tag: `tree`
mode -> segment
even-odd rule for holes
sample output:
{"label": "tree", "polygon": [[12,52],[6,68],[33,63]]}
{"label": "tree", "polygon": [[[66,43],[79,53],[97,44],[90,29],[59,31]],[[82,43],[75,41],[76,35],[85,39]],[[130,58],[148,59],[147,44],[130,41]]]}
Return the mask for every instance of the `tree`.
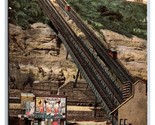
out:
{"label": "tree", "polygon": [[9,0],[9,7],[13,8],[9,10],[9,22],[14,24],[22,26],[24,28],[28,27],[28,25],[36,22],[41,22],[45,23],[48,22],[48,19],[44,14],[36,0]]}
{"label": "tree", "polygon": [[147,39],[147,23],[146,19],[147,15],[147,5],[145,4],[136,3],[119,0],[74,0],[67,0],[76,11],[80,14],[83,19],[91,23],[97,30],[102,29],[107,29],[123,34],[128,36],[137,35],[137,36],[142,38]]}

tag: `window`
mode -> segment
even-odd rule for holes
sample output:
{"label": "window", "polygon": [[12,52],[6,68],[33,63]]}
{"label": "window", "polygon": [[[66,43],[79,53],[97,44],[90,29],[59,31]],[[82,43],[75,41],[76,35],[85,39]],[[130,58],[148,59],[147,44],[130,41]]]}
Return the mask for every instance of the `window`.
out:
{"label": "window", "polygon": [[126,119],[120,119],[120,124],[118,125],[128,125],[128,120]]}
{"label": "window", "polygon": [[127,119],[124,119],[124,125],[128,125],[128,123]]}
{"label": "window", "polygon": [[120,125],[125,125],[123,123],[123,119],[120,119]]}

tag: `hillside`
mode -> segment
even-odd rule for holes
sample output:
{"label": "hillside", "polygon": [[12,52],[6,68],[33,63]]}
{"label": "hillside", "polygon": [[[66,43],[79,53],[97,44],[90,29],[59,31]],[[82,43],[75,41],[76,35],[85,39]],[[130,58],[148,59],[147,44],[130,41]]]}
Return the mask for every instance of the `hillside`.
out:
{"label": "hillside", "polygon": [[96,30],[105,29],[113,31],[118,33],[123,34],[129,37],[132,37],[132,35],[136,35],[138,37],[145,39],[147,39],[147,6],[146,4],[131,2],[119,0],[83,0],[66,0],[77,12],[83,19],[84,20],[94,27]]}
{"label": "hillside", "polygon": [[[139,35],[132,32],[134,28],[144,28],[146,33],[146,4],[138,4],[128,2],[114,1],[110,5],[108,1],[96,1],[88,0],[84,1],[76,0],[73,1],[67,0],[71,5],[79,14],[88,25],[94,29],[95,34],[100,34],[102,37],[108,48],[114,48],[118,53],[118,59],[128,70],[134,77],[139,77],[139,78],[147,80],[147,42],[145,39],[139,38],[145,36],[143,32],[139,32]],[[9,2],[9,7],[11,7],[8,14],[14,14],[9,16],[9,37],[10,41],[9,46],[10,64],[14,62],[18,62],[21,67],[27,67],[27,72],[29,72],[29,68],[36,68],[41,66],[45,71],[46,73],[50,71],[54,64],[55,66],[54,71],[64,71],[66,75],[71,72],[72,76],[71,78],[76,75],[77,69],[75,65],[72,61],[65,60],[66,52],[65,48],[61,49],[63,45],[57,38],[55,33],[49,26],[49,21],[40,8],[36,0],[30,1],[30,5],[27,1],[15,0]],[[66,69],[66,67],[74,67],[72,73],[72,69]],[[130,18],[134,18],[133,21],[126,20]],[[46,24],[38,23],[35,22],[42,22]],[[108,27],[111,25],[112,29]],[[119,27],[115,24],[119,24]],[[141,27],[142,24],[145,27]],[[43,79],[42,77],[38,79]],[[29,10],[33,8],[33,10]],[[69,22],[72,23],[72,21]]]}

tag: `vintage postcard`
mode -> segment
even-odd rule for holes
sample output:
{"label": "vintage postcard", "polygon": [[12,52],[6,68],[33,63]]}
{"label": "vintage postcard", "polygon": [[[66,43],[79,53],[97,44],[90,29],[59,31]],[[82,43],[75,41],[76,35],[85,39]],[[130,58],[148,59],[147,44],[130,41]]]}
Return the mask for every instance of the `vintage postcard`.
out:
{"label": "vintage postcard", "polygon": [[147,125],[147,105],[148,95],[147,56],[148,58],[147,47],[148,43],[147,36],[147,0],[8,0],[8,89],[8,99],[9,103],[8,108],[9,125],[97,125]]}

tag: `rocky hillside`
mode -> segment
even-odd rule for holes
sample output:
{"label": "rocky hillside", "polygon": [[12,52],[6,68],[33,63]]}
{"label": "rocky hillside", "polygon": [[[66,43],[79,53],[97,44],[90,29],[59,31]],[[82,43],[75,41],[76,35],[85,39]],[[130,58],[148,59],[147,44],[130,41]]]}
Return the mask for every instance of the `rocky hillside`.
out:
{"label": "rocky hillside", "polygon": [[135,36],[134,36],[131,38],[129,38],[124,35],[119,34],[112,31],[102,29],[102,30],[99,31],[104,35],[105,39],[106,42],[109,48],[114,48],[118,53],[118,60],[122,63],[124,67],[128,69],[129,73],[131,73],[134,77],[138,77],[142,79],[147,80],[147,41],[143,39],[139,38]]}
{"label": "rocky hillside", "polygon": [[[22,28],[18,26],[12,25],[14,24],[9,24],[9,53],[10,75],[14,78],[17,85],[17,88],[25,87],[26,83],[22,86],[19,84],[23,83],[29,79],[36,82],[51,81],[53,81],[58,82],[65,77],[65,81],[64,82],[70,81],[70,79],[74,79],[77,71],[76,65],[73,62],[70,57],[67,61],[66,58],[66,50],[65,48],[54,32],[50,27],[45,24],[40,23],[36,23],[32,25],[31,25],[29,29],[27,30],[22,30]],[[9,81],[13,82],[13,78]],[[28,77],[31,76],[31,78]]]}
{"label": "rocky hillside", "polygon": [[[14,87],[21,88],[25,87],[30,80],[36,83],[46,81],[55,81],[59,83],[63,81],[62,85],[63,84],[75,79],[75,76],[77,72],[77,68],[70,56],[66,61],[66,55],[67,51],[61,41],[59,40],[54,32],[48,25],[40,23],[35,23],[30,25],[29,29],[25,30],[18,26],[12,25],[14,24],[9,24],[9,65],[10,75],[13,76],[10,80],[12,82],[16,81],[16,86],[12,86],[14,85],[10,83],[10,87]],[[129,71],[133,76],[141,78],[147,80],[147,61],[146,63],[147,54],[146,45],[147,41],[136,37],[130,38],[108,30],[99,30],[105,37],[106,42],[109,47],[114,48],[118,51],[118,58],[121,62]],[[30,86],[31,88],[31,83]]]}

